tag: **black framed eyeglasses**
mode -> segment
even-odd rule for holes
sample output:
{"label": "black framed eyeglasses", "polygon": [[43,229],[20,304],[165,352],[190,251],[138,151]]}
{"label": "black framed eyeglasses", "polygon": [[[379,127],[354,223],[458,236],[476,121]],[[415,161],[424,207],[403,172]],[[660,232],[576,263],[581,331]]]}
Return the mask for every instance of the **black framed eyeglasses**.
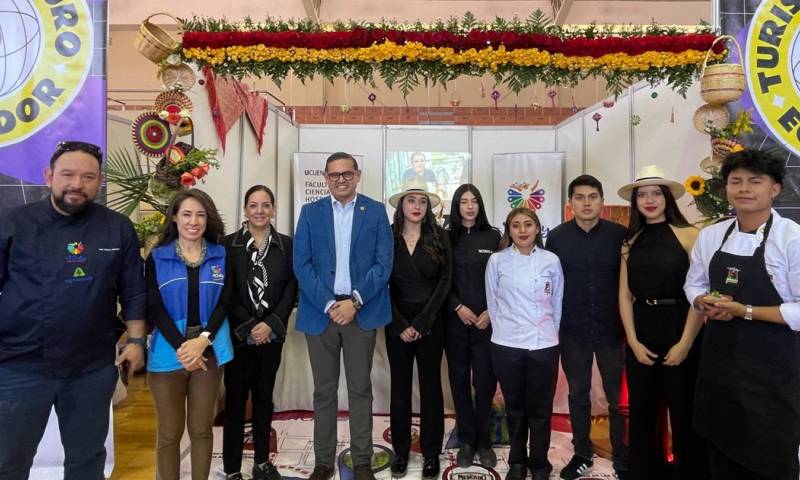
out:
{"label": "black framed eyeglasses", "polygon": [[64,153],[74,151],[82,151],[93,156],[102,162],[103,153],[100,147],[91,143],[80,141],[59,141],[53,157],[57,157]]}
{"label": "black framed eyeglasses", "polygon": [[326,173],[327,178],[331,181],[335,182],[342,178],[346,181],[351,181],[354,177],[356,172],[352,171],[347,171],[343,172],[334,172]]}

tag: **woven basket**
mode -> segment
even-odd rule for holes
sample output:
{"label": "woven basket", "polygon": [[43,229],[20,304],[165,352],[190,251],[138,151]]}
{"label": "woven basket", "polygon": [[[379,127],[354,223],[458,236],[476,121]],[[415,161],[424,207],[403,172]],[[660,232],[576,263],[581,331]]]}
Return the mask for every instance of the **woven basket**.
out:
{"label": "woven basket", "polygon": [[170,35],[166,30],[150,22],[150,19],[158,15],[164,15],[170,18],[176,22],[179,28],[179,35],[181,35],[184,25],[175,17],[167,13],[154,13],[148,17],[141,23],[136,37],[133,42],[133,46],[144,56],[153,62],[157,64],[163,61],[168,56],[180,47],[181,43]]}
{"label": "woven basket", "polygon": [[693,116],[693,125],[695,129],[702,133],[706,133],[706,128],[709,124],[716,129],[721,130],[729,123],[730,117],[727,107],[720,105],[705,104],[696,110]]}
{"label": "woven basket", "polygon": [[[744,91],[746,80],[742,63],[743,57],[739,42],[733,37],[726,34],[715,39],[708,51],[705,58],[701,75],[701,95],[704,101],[709,104],[718,105],[738,100]],[[731,40],[737,48],[739,56],[739,63],[733,64],[726,63],[711,65],[706,65],[713,50],[713,46],[719,41],[725,39]]]}
{"label": "woven basket", "polygon": [[735,147],[744,147],[737,139],[731,138],[712,138],[711,140],[712,150],[714,154],[724,157],[731,153]]}

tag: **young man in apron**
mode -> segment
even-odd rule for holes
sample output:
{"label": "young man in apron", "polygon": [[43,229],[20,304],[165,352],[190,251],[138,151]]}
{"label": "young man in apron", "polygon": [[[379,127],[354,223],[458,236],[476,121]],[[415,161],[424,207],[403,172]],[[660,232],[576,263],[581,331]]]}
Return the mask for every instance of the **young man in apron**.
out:
{"label": "young man in apron", "polygon": [[800,227],[793,221],[782,217],[771,207],[781,190],[785,172],[784,162],[759,151],[747,150],[727,156],[720,173],[726,183],[726,195],[737,216],[702,230],[694,247],[685,287],[687,298],[708,317],[695,395],[694,426],[697,432],[708,441],[712,479],[773,480],[797,480],[800,473],[798,469],[798,448],[800,442],[800,301]]}

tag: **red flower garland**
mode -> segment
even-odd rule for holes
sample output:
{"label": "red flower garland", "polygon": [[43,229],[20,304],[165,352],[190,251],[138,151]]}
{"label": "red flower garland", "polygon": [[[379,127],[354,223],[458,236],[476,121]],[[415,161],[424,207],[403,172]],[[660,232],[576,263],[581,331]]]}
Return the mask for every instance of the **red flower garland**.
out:
{"label": "red flower garland", "polygon": [[[613,36],[594,38],[577,37],[566,39],[544,34],[531,34],[508,31],[493,31],[473,30],[464,36],[445,31],[423,32],[410,32],[393,30],[355,28],[349,31],[335,32],[315,32],[309,33],[294,31],[272,32],[208,32],[190,31],[183,34],[183,48],[220,48],[234,46],[249,46],[262,44],[268,47],[286,48],[299,47],[318,49],[349,48],[361,48],[389,41],[399,44],[407,42],[417,42],[429,47],[450,47],[457,51],[463,51],[472,48],[479,50],[490,46],[497,48],[502,45],[508,50],[535,48],[555,54],[559,53],[569,56],[589,56],[597,58],[607,54],[620,53],[636,55],[649,51],[657,51],[677,53],[688,50],[708,50],[716,36],[712,34],[647,35],[629,37]],[[725,50],[721,42],[714,46],[714,53],[721,53]]]}

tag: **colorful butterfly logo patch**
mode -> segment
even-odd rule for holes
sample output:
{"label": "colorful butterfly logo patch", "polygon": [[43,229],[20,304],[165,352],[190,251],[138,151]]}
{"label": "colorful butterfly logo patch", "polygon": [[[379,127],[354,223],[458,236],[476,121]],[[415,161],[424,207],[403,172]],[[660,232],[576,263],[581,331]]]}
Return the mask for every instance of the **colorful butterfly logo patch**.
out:
{"label": "colorful butterfly logo patch", "polygon": [[532,210],[537,210],[541,208],[545,200],[545,188],[539,188],[539,179],[532,186],[528,182],[514,183],[511,185],[507,192],[508,195],[507,200],[511,208],[526,207]]}

